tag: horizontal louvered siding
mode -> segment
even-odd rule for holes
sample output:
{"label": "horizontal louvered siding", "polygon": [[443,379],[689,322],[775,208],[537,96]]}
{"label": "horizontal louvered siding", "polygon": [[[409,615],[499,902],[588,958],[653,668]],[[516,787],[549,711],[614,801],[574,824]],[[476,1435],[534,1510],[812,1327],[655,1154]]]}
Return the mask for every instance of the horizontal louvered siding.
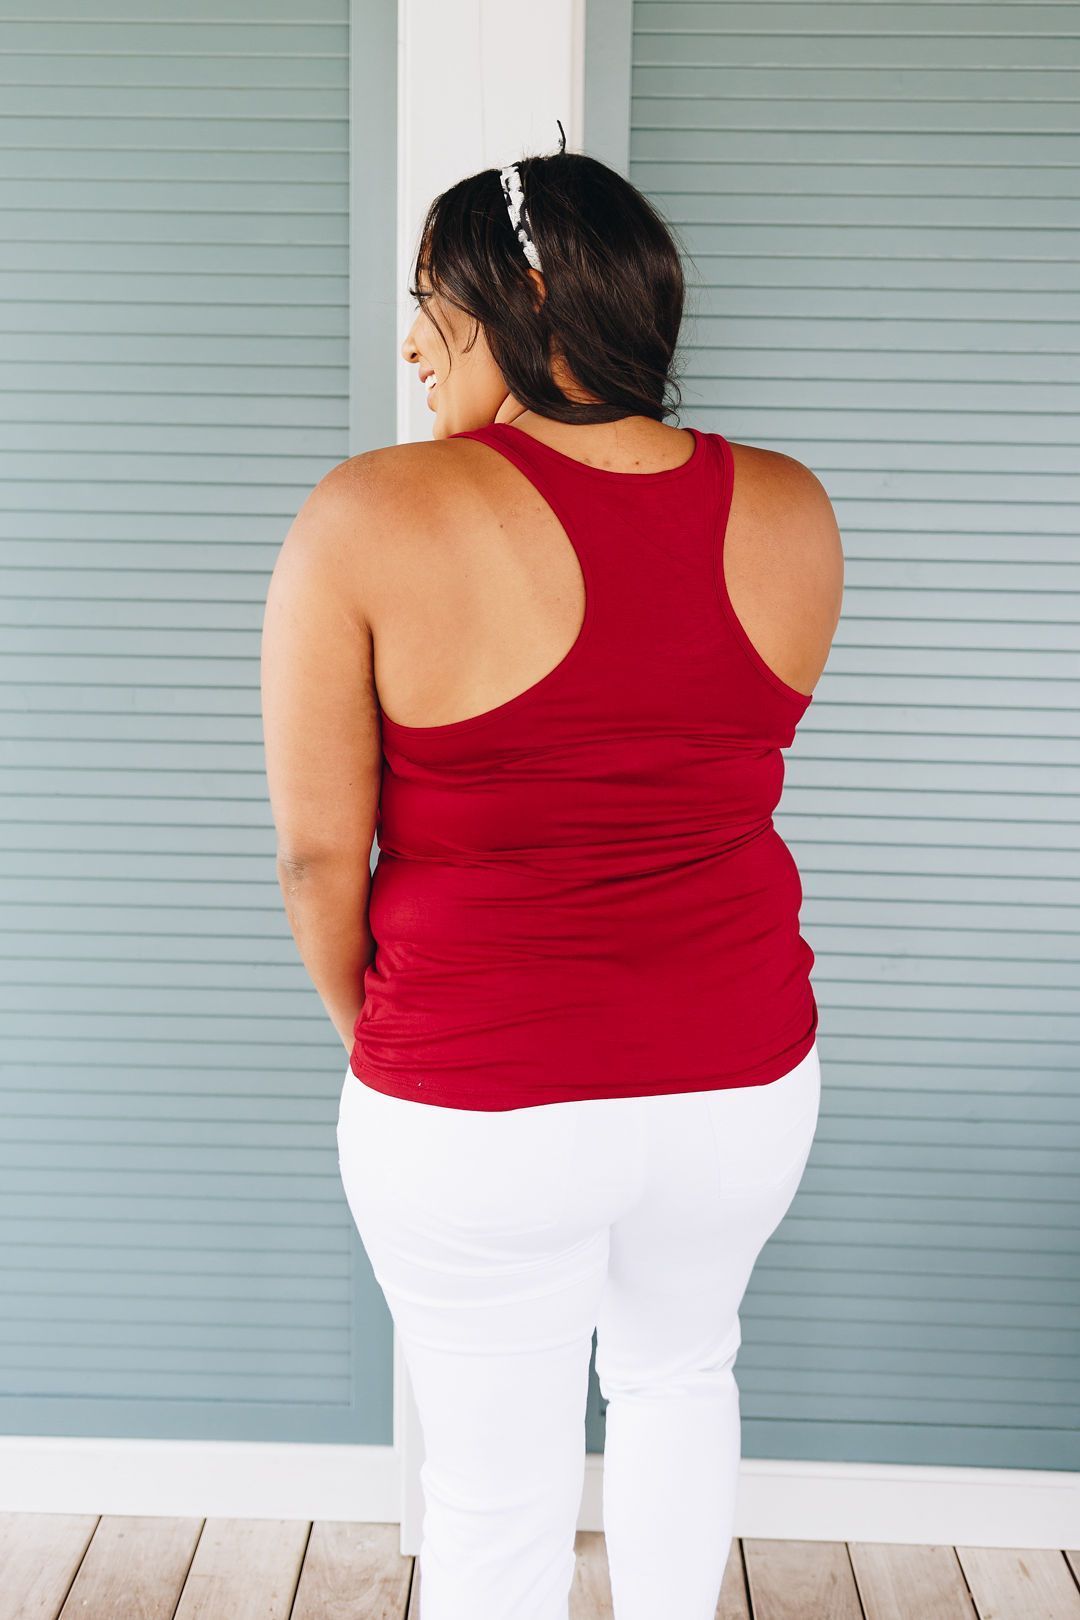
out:
{"label": "horizontal louvered siding", "polygon": [[846,607],[828,668],[789,759],[780,827],[800,863],[821,1019],[823,1103],[818,1137],[793,1210],[764,1252],[745,1300],[739,1369],[747,1456],[1042,1468],[1080,1468],[1080,1193],[1078,720],[1077,351],[1080,346],[1076,7],[1055,5],[638,3],[634,7],[630,178],[659,204],[687,249],[691,304],[683,355],[685,420],[795,456],[814,469],[832,496],[846,544]]}
{"label": "horizontal louvered siding", "polygon": [[[339,1181],[333,1123],[347,1059],[298,957],[278,893],[259,715],[259,642],[268,576],[291,518],[314,482],[350,452],[348,2],[116,0],[80,13],[55,1],[0,12],[5,84],[0,132],[0,564],[6,596],[2,649],[3,987],[0,1068],[0,1424],[6,1432],[390,1442],[390,1322],[363,1262]],[[373,73],[394,76],[383,39]]]}

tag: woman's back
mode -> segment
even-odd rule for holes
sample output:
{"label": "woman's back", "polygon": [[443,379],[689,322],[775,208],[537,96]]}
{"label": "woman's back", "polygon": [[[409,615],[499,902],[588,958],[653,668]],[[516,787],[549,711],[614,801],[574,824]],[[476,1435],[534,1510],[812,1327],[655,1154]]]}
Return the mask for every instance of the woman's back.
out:
{"label": "woman's back", "polygon": [[[580,567],[561,524],[544,498],[506,459],[489,454],[465,434],[445,439],[388,447],[357,459],[369,463],[367,515],[374,543],[357,554],[356,591],[375,630],[375,675],[382,712],[412,724],[436,724],[481,712],[526,688],[557,664],[579,634],[586,600]],[[842,560],[829,499],[811,471],[790,457],[749,445],[731,444],[734,484],[724,547],[726,584],[736,615],[768,666],[800,692],[811,693],[825,665],[841,606]],[[649,477],[649,469],[677,469],[689,456],[690,431],[650,425],[656,432],[610,455],[628,478]],[[600,458],[595,430],[542,421],[544,440],[510,423],[516,433],[587,467],[585,456]],[[627,558],[645,592],[650,588],[644,561]]]}
{"label": "woman's back", "polygon": [[[413,483],[416,519],[370,591],[384,760],[369,918],[377,952],[367,971],[351,1060],[353,1072],[376,1089],[456,1108],[507,1109],[554,1101],[762,1084],[792,1070],[813,1044],[818,1015],[808,977],[814,954],[797,929],[801,889],[793,859],[771,823],[783,781],[782,755],[811,699],[764,660],[733,607],[724,562],[736,456],[723,436],[692,430],[693,455],[658,472],[630,473],[587,465],[511,424],[495,422],[430,447],[446,471],[430,501]],[[752,488],[742,507],[751,526],[767,504]],[[813,658],[811,631],[794,664],[804,671]]]}

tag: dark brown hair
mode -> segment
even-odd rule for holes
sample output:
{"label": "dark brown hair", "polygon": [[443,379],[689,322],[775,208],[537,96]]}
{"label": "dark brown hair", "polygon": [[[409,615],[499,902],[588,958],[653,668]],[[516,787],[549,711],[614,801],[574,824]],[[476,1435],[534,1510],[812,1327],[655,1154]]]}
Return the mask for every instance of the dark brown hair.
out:
{"label": "dark brown hair", "polygon": [[[419,237],[411,295],[423,299],[417,278],[422,270],[432,291],[472,317],[481,328],[510,392],[528,409],[550,419],[579,424],[605,422],[636,414],[659,420],[677,412],[682,401],[673,366],[686,292],[679,249],[668,225],[645,196],[616,171],[586,154],[562,152],[520,160],[525,208],[541,262],[545,294],[540,298],[504,201],[498,168],[488,168],[460,181],[432,201]],[[558,354],[578,384],[600,403],[572,402],[555,383],[550,366]],[[669,387],[675,403],[665,402]]]}

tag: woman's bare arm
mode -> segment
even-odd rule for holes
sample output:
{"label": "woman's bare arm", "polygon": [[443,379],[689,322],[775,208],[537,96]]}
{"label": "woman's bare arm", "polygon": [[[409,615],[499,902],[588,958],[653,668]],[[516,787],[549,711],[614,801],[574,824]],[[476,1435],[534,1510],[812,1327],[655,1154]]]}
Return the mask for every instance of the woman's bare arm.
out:
{"label": "woman's bare arm", "polygon": [[354,1023],[363,1001],[362,976],[375,951],[368,923],[370,865],[381,779],[379,708],[374,684],[372,633],[356,594],[356,551],[373,516],[372,479],[365,455],[336,466],[306,498],[283,543],[271,578],[262,626],[261,679],[264,746],[271,807],[277,836],[277,871],[289,923],[303,962],[346,1049],[351,1051]]}

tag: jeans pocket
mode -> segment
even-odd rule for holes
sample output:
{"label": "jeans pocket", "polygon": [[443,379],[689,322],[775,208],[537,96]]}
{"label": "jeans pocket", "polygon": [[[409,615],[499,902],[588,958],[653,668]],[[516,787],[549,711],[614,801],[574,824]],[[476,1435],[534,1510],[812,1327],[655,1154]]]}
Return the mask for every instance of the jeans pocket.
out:
{"label": "jeans pocket", "polygon": [[786,1182],[801,1179],[815,1137],[819,1115],[821,1083],[820,1064],[816,1043],[795,1068],[779,1079],[761,1085],[724,1089],[708,1093],[708,1113],[715,1144],[720,1192],[723,1197],[748,1197],[758,1193],[769,1194]]}

